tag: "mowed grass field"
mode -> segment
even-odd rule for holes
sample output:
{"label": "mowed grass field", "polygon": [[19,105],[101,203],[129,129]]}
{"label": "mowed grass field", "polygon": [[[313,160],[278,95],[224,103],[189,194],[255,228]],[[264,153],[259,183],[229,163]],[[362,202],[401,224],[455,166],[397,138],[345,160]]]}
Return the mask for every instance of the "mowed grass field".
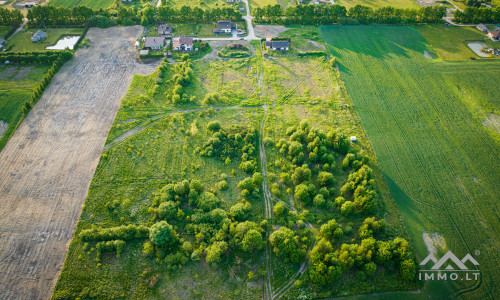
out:
{"label": "mowed grass field", "polygon": [[50,0],[49,4],[56,6],[65,6],[67,7],[72,8],[78,5],[81,0]]}
{"label": "mowed grass field", "polygon": [[[454,297],[461,296],[468,299],[495,298],[500,288],[497,280],[500,275],[499,238],[500,226],[499,221],[500,143],[497,133],[482,126],[482,122],[487,112],[499,112],[500,87],[497,82],[500,77],[500,61],[483,61],[460,63],[451,63],[423,58],[423,50],[432,51],[424,39],[414,28],[396,26],[322,26],[320,30],[332,55],[338,58],[342,77],[371,143],[415,244],[419,261],[429,255],[422,237],[424,231],[441,233],[446,243],[444,251],[450,250],[462,259],[468,252],[475,257],[480,264],[481,280],[454,282],[452,289]],[[442,281],[425,287],[421,295],[404,295],[408,297],[436,296],[446,285]]]}
{"label": "mowed grass field", "polygon": [[[489,47],[498,48],[498,43],[492,41],[474,27],[442,26],[444,25],[419,25],[414,28],[423,36],[426,41],[435,51],[440,58],[444,60],[468,60],[471,58],[479,59],[481,58],[470,49],[467,45],[468,42],[478,41],[483,43]],[[494,59],[499,59],[499,56],[490,56]]]}
{"label": "mowed grass field", "polygon": [[38,85],[45,73],[49,68],[49,66],[0,66],[0,151],[1,151],[14,131],[22,114],[22,108],[26,101],[30,99],[32,92]]}
{"label": "mowed grass field", "polygon": [[419,6],[412,0],[352,0],[339,0],[334,2],[336,4],[344,6],[348,9],[359,4],[373,8],[377,8],[387,6],[391,6],[399,8],[416,8]]}
{"label": "mowed grass field", "polygon": [[29,29],[23,32],[19,32],[10,39],[8,43],[9,46],[13,46],[9,51],[15,52],[19,52],[44,51],[46,47],[56,44],[59,39],[64,36],[80,36],[83,32],[83,28],[48,28],[43,30],[47,33],[47,38],[43,41],[35,43],[31,41],[31,34],[35,33],[40,29]]}

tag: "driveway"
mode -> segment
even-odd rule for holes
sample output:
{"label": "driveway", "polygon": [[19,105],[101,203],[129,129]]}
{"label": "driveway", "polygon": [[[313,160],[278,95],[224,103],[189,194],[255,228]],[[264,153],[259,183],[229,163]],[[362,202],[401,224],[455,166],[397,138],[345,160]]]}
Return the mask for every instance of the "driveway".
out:
{"label": "driveway", "polygon": [[145,65],[138,62],[133,46],[143,30],[141,26],[128,27],[116,27],[105,29],[91,28],[86,36],[91,42],[91,47],[77,50],[74,58],[63,66],[53,79],[41,98],[14,134],[0,154],[0,299],[49,299],[63,264],[70,241],[109,130],[120,104],[120,99],[125,95],[134,73],[147,74],[154,71],[158,65]]}

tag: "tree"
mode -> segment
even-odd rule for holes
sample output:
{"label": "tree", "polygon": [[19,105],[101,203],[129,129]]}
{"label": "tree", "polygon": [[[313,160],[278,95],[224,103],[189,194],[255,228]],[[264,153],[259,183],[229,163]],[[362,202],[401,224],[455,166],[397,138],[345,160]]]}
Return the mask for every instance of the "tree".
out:
{"label": "tree", "polygon": [[405,259],[401,264],[400,269],[401,275],[403,279],[409,281],[413,280],[416,272],[416,268],[413,260],[411,259]]}
{"label": "tree", "polygon": [[259,185],[260,187],[263,181],[263,177],[261,173],[257,172],[255,172],[252,177],[252,181],[253,185],[258,187]]}
{"label": "tree", "polygon": [[317,178],[318,182],[319,185],[323,187],[323,186],[327,186],[333,184],[335,181],[333,176],[331,173],[322,171],[322,172],[319,173]]}
{"label": "tree", "polygon": [[341,213],[346,216],[347,216],[351,215],[354,211],[354,206],[352,202],[350,201],[346,201],[341,207]]}
{"label": "tree", "polygon": [[369,276],[373,276],[375,274],[376,270],[376,266],[374,262],[370,262],[366,264],[365,263],[364,272]]}
{"label": "tree", "polygon": [[149,237],[152,242],[156,245],[161,246],[172,246],[176,241],[175,231],[174,231],[172,226],[165,221],[160,221],[155,224],[150,228],[149,233]]}
{"label": "tree", "polygon": [[249,207],[250,209],[250,204],[248,201],[248,207],[243,203],[239,202],[232,206],[231,205],[230,212],[231,216],[236,220],[241,221],[245,220],[248,218],[248,214],[247,214]]}
{"label": "tree", "polygon": [[314,206],[318,208],[321,208],[325,206],[325,200],[322,194],[319,194],[314,197],[313,202]]}
{"label": "tree", "polygon": [[275,205],[273,209],[274,214],[278,217],[282,216],[284,213],[286,209],[285,204],[281,201],[276,204]]}
{"label": "tree", "polygon": [[176,204],[172,201],[169,201],[161,203],[158,209],[158,214],[161,219],[170,219],[175,217],[177,213],[177,208]]}
{"label": "tree", "polygon": [[221,201],[221,200],[216,197],[213,193],[209,192],[203,192],[200,196],[198,200],[198,207],[204,210],[205,211],[209,211],[217,207]]}
{"label": "tree", "polygon": [[335,219],[332,219],[327,222],[320,227],[320,235],[326,238],[331,238],[334,234],[335,230],[339,227],[338,226]]}
{"label": "tree", "polygon": [[207,126],[208,130],[213,131],[211,132],[219,131],[221,128],[220,122],[218,121],[213,121],[209,122]]}
{"label": "tree", "polygon": [[206,249],[206,261],[209,263],[216,263],[220,262],[221,255],[227,251],[228,250],[228,246],[226,242],[224,241],[218,241],[216,242],[215,242]]}
{"label": "tree", "polygon": [[263,248],[264,244],[261,233],[255,229],[251,229],[253,230],[250,230],[246,233],[242,242],[242,249],[245,251],[259,250]]}
{"label": "tree", "polygon": [[297,167],[292,175],[292,179],[295,185],[297,185],[303,182],[304,181],[309,180],[310,176],[311,176],[311,172],[307,165],[303,165],[302,167]]}
{"label": "tree", "polygon": [[295,263],[300,263],[305,260],[306,252],[304,249],[299,248],[298,237],[294,235],[293,231],[286,227],[281,227],[270,235],[269,240],[274,251],[277,256],[291,261]]}

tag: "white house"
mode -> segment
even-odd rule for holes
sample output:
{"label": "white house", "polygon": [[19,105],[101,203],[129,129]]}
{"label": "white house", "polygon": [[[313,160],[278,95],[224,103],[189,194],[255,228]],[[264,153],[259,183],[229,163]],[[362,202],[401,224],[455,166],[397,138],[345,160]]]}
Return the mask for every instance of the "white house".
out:
{"label": "white house", "polygon": [[193,51],[193,39],[189,37],[181,36],[182,37],[174,38],[173,41],[173,50],[178,51],[185,52],[189,52]]}

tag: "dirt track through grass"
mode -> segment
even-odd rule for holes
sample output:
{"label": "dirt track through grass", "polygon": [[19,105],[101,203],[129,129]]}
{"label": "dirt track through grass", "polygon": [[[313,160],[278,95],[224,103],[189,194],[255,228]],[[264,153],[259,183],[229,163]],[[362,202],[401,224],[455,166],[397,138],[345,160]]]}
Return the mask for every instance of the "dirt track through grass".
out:
{"label": "dirt track through grass", "polygon": [[71,238],[108,133],[120,104],[120,100],[125,94],[134,74],[149,74],[158,66],[141,64],[136,61],[133,43],[139,37],[142,26],[102,29],[91,28],[87,35],[92,47],[78,50],[74,59],[67,63],[54,78],[42,97],[0,154],[0,252],[0,295],[0,299],[32,299],[49,298],[63,263],[69,242]]}

